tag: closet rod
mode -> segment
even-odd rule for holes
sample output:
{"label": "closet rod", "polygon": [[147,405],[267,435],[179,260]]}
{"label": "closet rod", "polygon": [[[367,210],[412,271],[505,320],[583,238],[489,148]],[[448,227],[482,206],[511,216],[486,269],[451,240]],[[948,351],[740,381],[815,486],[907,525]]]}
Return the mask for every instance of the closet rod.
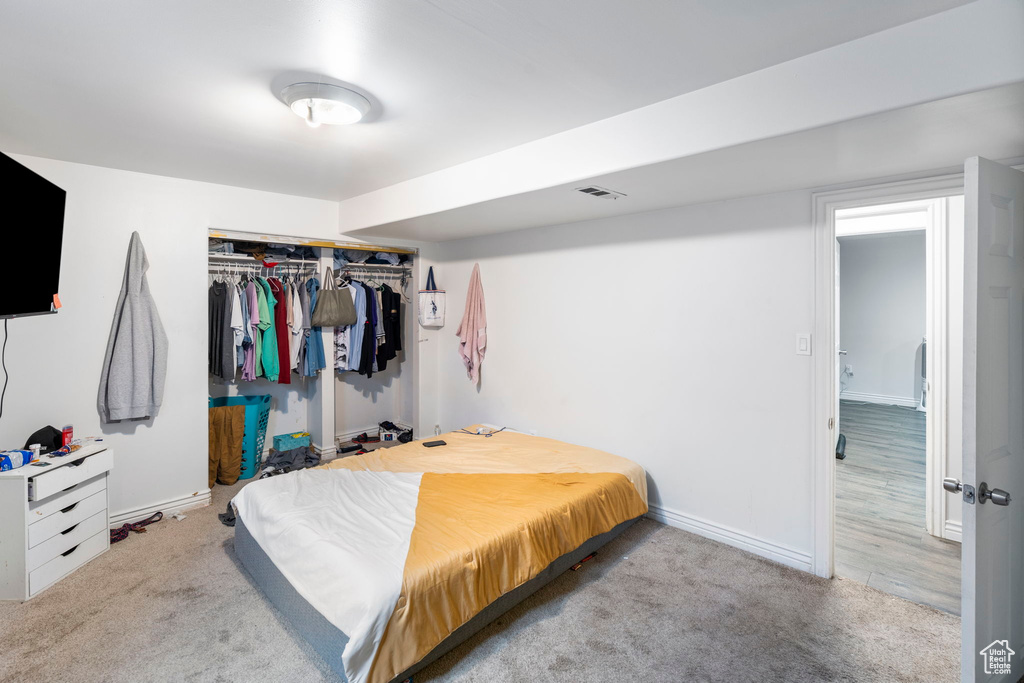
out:
{"label": "closet rod", "polygon": [[226,273],[231,274],[236,273],[242,275],[258,271],[256,270],[271,272],[276,271],[288,273],[309,273],[311,276],[317,274],[316,269],[288,268],[282,266],[268,267],[259,266],[250,270],[233,268],[226,266],[212,266],[208,268],[208,273]]}

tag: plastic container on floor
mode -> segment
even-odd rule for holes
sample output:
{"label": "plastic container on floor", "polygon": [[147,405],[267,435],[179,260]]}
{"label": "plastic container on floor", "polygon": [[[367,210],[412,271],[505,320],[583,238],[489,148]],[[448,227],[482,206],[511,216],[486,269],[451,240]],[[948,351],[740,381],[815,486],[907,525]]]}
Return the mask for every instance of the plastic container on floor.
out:
{"label": "plastic container on floor", "polygon": [[241,405],[245,405],[245,416],[240,479],[247,479],[252,477],[260,471],[262,464],[264,446],[272,397],[268,395],[209,398],[209,407],[217,407]]}
{"label": "plastic container on floor", "polygon": [[284,451],[291,450],[295,448],[310,446],[310,434],[305,432],[299,432],[287,434],[277,435],[273,437],[273,446],[276,451]]}

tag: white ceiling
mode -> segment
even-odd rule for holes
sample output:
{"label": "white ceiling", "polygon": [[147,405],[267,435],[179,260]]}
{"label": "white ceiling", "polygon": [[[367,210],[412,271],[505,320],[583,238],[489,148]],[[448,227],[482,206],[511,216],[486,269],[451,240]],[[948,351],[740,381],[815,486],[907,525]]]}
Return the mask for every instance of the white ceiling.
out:
{"label": "white ceiling", "polygon": [[[970,156],[979,155],[997,159],[1024,157],[1024,82],[936,101],[800,132],[622,171],[566,185],[551,187],[352,232],[360,236],[383,236],[432,241],[440,241],[654,210],[683,204],[716,201],[745,196],[839,184],[957,166]],[[590,183],[625,193],[627,197],[616,200],[596,198],[574,191]]]}
{"label": "white ceiling", "polygon": [[[96,0],[88,2],[13,2],[0,4],[0,150],[334,200],[351,197],[694,90],[961,5],[965,0],[716,0],[652,0],[648,2],[520,0],[292,0],[175,0],[163,3]],[[377,108],[369,123],[310,130],[275,97],[287,83],[321,76],[366,92]]]}

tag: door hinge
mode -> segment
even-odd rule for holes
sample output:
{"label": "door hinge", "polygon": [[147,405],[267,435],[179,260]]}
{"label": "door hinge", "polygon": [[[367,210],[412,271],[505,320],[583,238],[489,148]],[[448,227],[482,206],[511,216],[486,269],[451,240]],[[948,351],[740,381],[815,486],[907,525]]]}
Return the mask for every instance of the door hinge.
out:
{"label": "door hinge", "polygon": [[834,425],[834,418],[830,416],[828,423],[828,429],[833,429]]}

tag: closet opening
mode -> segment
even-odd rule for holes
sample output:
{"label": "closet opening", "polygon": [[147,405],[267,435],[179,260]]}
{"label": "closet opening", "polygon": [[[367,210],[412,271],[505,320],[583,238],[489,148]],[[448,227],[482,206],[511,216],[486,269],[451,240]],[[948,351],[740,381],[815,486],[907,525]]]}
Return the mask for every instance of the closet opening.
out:
{"label": "closet opening", "polygon": [[[412,369],[416,313],[415,296],[414,249],[269,235],[210,230],[208,250],[209,307],[208,332],[209,390],[211,414],[211,483],[232,483],[234,463],[221,452],[237,451],[237,433],[234,447],[225,445],[233,432],[222,410],[215,420],[214,408],[238,406],[235,417],[244,412],[243,458],[238,470],[240,479],[267,476],[366,450],[395,445],[411,439],[415,412],[416,374]],[[296,456],[283,459],[280,453],[306,448]]]}
{"label": "closet opening", "polygon": [[835,393],[837,428],[834,495],[834,575],[862,582],[879,590],[955,614],[960,614],[960,506],[947,499],[940,484],[944,476],[960,477],[960,422],[963,254],[963,196],[946,197],[857,206],[835,210]]}
{"label": "closet opening", "polygon": [[333,252],[334,268],[339,287],[354,290],[356,305],[360,300],[357,289],[372,293],[384,317],[378,333],[383,341],[377,348],[377,362],[367,361],[365,354],[371,345],[365,343],[358,350],[359,341],[354,334],[355,326],[335,328],[334,367],[337,406],[335,430],[338,453],[351,453],[359,449],[372,450],[411,440],[413,435],[415,393],[413,389],[412,346],[416,330],[413,308],[416,289],[413,283],[412,260],[404,255],[338,249]]}

